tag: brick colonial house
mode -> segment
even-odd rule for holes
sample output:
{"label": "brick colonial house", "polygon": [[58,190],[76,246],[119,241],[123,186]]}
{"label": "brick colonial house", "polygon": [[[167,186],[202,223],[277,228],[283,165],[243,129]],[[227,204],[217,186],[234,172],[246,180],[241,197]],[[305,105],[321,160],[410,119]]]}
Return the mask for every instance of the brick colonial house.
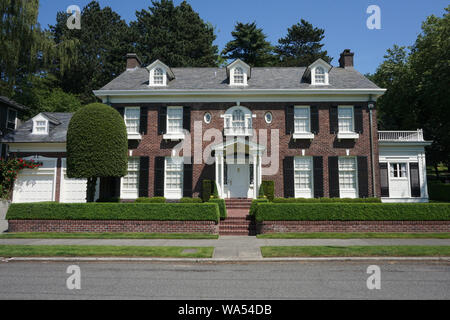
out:
{"label": "brick colonial house", "polygon": [[[428,201],[424,147],[431,143],[423,140],[422,131],[377,132],[376,100],[385,92],[354,69],[352,51],[344,50],[339,60],[339,67],[334,67],[320,59],[307,67],[267,68],[252,68],[239,59],[224,68],[172,68],[158,60],[144,67],[135,54],[127,54],[126,70],[104,87],[93,92],[104,102],[115,108],[123,115],[129,138],[129,155],[128,174],[121,179],[101,178],[98,190],[98,197],[118,197],[128,201],[141,197],[165,196],[168,200],[201,195],[203,179],[215,180],[221,198],[256,198],[262,180],[274,180],[276,197],[381,197],[383,201],[423,202]],[[18,202],[51,200],[66,202],[84,202],[85,181],[69,179],[65,176],[65,134],[72,114],[55,114],[41,113],[2,140],[9,144],[10,152],[17,156],[33,158],[44,162],[44,166],[32,172],[25,172],[19,176],[12,201]]]}

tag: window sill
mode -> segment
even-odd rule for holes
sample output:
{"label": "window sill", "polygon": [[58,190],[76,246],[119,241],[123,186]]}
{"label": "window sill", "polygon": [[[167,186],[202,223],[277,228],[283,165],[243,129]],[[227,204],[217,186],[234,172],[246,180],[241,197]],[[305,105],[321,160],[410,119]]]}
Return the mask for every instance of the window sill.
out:
{"label": "window sill", "polygon": [[344,139],[357,139],[359,138],[359,134],[354,132],[341,132],[337,134],[337,137],[339,140]]}
{"label": "window sill", "polygon": [[185,138],[185,134],[183,133],[167,133],[163,135],[163,139],[166,140],[176,141],[179,140],[184,140]]}
{"label": "window sill", "polygon": [[309,133],[305,132],[306,133],[295,133],[293,134],[293,138],[294,140],[299,139],[307,139],[312,140],[314,139],[314,135],[313,133]]}
{"label": "window sill", "polygon": [[128,140],[141,140],[142,138],[141,134],[135,133],[128,133]]}

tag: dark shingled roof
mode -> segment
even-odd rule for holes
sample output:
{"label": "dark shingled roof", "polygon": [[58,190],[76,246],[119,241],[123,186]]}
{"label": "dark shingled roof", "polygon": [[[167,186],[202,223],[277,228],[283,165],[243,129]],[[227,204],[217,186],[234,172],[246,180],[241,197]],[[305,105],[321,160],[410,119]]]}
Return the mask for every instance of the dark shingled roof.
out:
{"label": "dark shingled roof", "polygon": [[9,106],[19,110],[25,110],[29,108],[27,107],[22,105],[4,96],[0,96],[0,103],[3,103]]}
{"label": "dark shingled roof", "polygon": [[[329,85],[325,86],[313,86],[304,79],[302,79],[306,69],[305,67],[256,67],[252,69],[252,75],[248,82],[248,86],[242,89],[306,89],[310,88],[339,89],[377,89],[380,88],[353,68],[347,68],[333,67],[329,73]],[[176,78],[168,83],[167,87],[149,87],[149,71],[145,68],[135,68],[124,72],[99,90],[146,90],[161,91],[174,89],[185,90],[229,90],[243,87],[234,87],[229,85],[225,68],[171,68]]]}
{"label": "dark shingled roof", "polygon": [[2,142],[7,143],[26,143],[30,142],[55,143],[66,143],[66,136],[69,123],[74,113],[50,113],[46,112],[41,114],[45,116],[50,119],[49,128],[49,135],[38,135],[32,134],[32,129],[33,125],[32,118],[21,125],[13,132],[6,135],[2,140]]}

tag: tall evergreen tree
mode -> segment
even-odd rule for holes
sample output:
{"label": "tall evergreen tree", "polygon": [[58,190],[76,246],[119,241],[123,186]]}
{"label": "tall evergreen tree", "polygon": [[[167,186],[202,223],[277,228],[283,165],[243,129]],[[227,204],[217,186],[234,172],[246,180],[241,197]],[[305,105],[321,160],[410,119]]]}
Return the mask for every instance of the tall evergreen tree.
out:
{"label": "tall evergreen tree", "polygon": [[235,27],[234,31],[231,33],[234,39],[228,42],[222,52],[222,56],[226,59],[234,60],[239,58],[248,64],[254,67],[258,67],[271,66],[274,62],[273,48],[270,43],[266,40],[267,36],[264,34],[262,29],[257,27],[256,22],[248,23],[244,23],[238,22]]}
{"label": "tall evergreen tree", "polygon": [[319,28],[315,28],[312,24],[301,18],[301,22],[296,24],[289,28],[286,37],[279,39],[275,51],[278,57],[278,65],[287,67],[296,66],[308,66],[316,60],[320,58],[329,63],[331,62],[332,58],[327,55],[327,51],[322,50],[323,45],[321,42],[324,38],[324,30]]}
{"label": "tall evergreen tree", "polygon": [[174,5],[173,0],[161,0],[160,2],[156,1],[152,1],[152,6],[147,9],[136,12],[137,21],[131,23],[137,52],[143,60],[147,64],[159,59],[171,67],[207,67],[216,66],[218,62],[217,58],[218,47],[212,44],[216,38],[213,27],[208,23],[204,22],[186,1],[181,2],[179,6]]}
{"label": "tall evergreen tree", "polygon": [[92,1],[81,10],[81,29],[68,29],[66,23],[69,15],[65,12],[58,12],[57,17],[57,23],[50,27],[54,40],[58,45],[68,40],[75,40],[77,44],[73,54],[76,62],[69,67],[62,70],[60,60],[56,61],[51,71],[58,77],[61,87],[64,91],[79,95],[84,104],[96,100],[91,91],[100,88],[124,71],[125,67],[124,58],[132,49],[130,28],[120,16],[109,7],[101,8],[97,1]]}

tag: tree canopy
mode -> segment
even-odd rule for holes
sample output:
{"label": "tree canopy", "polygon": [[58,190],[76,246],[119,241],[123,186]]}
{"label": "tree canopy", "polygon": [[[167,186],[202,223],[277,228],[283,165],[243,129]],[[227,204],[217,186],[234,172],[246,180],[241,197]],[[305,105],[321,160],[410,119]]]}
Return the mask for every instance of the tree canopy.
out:
{"label": "tree canopy", "polygon": [[212,44],[216,38],[212,25],[203,21],[199,16],[186,1],[182,1],[178,6],[174,5],[173,0],[161,0],[160,2],[152,1],[153,6],[145,10],[137,11],[136,16],[137,20],[131,23],[131,27],[134,37],[136,51],[143,60],[147,64],[159,59],[171,67],[212,67],[217,65],[218,61],[218,47]]}
{"label": "tree canopy", "polygon": [[87,198],[88,202],[92,202],[95,194],[95,185],[98,177],[121,177],[126,175],[128,158],[128,139],[125,124],[122,117],[118,111],[109,106],[99,103],[93,103],[79,109],[73,116],[69,124],[67,135],[67,173],[70,178],[84,178],[88,179],[88,183]]}
{"label": "tree canopy", "polygon": [[264,34],[262,29],[257,27],[256,22],[246,23],[238,22],[231,34],[232,34],[233,39],[226,44],[222,52],[222,56],[226,59],[234,60],[239,58],[248,64],[253,67],[258,67],[269,66],[273,64],[275,60],[273,53],[273,46],[266,40],[267,36]]}
{"label": "tree canopy", "polygon": [[324,38],[324,30],[319,28],[315,28],[312,24],[301,18],[301,22],[296,24],[289,28],[286,37],[279,39],[275,51],[278,57],[278,65],[286,67],[299,66],[307,66],[320,58],[329,63],[331,62],[332,58],[327,55],[327,51],[322,50],[323,45],[321,42]]}

